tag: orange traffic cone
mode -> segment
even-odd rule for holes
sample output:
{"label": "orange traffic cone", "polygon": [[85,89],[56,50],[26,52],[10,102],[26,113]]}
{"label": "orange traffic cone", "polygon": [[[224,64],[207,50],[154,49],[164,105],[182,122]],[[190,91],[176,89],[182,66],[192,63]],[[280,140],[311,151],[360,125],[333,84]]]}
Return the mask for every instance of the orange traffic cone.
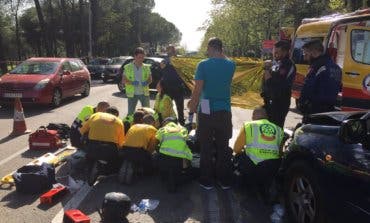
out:
{"label": "orange traffic cone", "polygon": [[21,103],[20,98],[15,98],[14,109],[14,116],[13,121],[14,119],[13,126],[13,130],[11,134],[13,136],[21,135],[24,134],[32,132],[26,128],[25,117],[23,112],[23,108]]}

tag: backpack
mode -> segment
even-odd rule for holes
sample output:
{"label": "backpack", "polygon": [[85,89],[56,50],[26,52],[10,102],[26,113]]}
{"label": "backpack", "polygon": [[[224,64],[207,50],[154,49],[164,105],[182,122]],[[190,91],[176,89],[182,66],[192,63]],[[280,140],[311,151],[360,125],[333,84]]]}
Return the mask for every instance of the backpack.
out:
{"label": "backpack", "polygon": [[117,192],[112,192],[105,194],[105,196],[102,205],[101,210],[98,210],[100,217],[102,218],[103,222],[128,222],[126,218],[126,217],[130,211],[131,205],[131,199],[125,194]]}
{"label": "backpack", "polygon": [[60,136],[60,138],[64,139],[68,139],[69,137],[70,128],[67,124],[63,123],[49,123],[47,127],[48,130],[55,130],[57,131],[59,136]]}
{"label": "backpack", "polygon": [[14,173],[13,172],[13,176],[15,183],[17,193],[18,192],[29,194],[36,194],[44,192],[52,188],[52,184],[56,183],[55,176],[55,171],[54,167],[50,164],[46,163],[42,163],[41,165],[27,165],[20,168]]}

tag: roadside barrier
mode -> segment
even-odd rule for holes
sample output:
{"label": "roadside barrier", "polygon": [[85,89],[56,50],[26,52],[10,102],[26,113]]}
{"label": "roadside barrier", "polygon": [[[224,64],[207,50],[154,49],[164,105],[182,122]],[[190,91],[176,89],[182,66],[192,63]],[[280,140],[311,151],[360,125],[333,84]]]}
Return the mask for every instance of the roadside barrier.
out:
{"label": "roadside barrier", "polygon": [[14,107],[13,126],[13,130],[11,134],[11,136],[16,136],[30,133],[31,131],[27,129],[23,109],[20,98],[16,97],[14,103]]}

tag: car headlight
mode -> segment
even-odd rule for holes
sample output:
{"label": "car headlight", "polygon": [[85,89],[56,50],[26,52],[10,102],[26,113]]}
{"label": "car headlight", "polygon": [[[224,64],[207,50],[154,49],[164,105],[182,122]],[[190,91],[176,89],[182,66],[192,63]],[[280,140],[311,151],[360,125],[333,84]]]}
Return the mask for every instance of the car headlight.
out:
{"label": "car headlight", "polygon": [[49,83],[50,79],[44,79],[40,81],[35,85],[34,89],[37,90],[43,89],[48,83]]}

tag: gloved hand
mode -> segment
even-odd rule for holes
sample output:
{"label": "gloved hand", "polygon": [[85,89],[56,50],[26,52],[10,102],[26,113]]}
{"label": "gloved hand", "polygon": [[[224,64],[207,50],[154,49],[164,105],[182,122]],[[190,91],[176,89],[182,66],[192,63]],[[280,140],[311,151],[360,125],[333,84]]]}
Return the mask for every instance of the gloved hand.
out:
{"label": "gloved hand", "polygon": [[147,81],[143,81],[142,83],[141,81],[141,85],[144,86],[148,85],[148,82]]}
{"label": "gloved hand", "polygon": [[131,83],[133,84],[131,85],[138,86],[140,82],[138,81],[132,81]]}

